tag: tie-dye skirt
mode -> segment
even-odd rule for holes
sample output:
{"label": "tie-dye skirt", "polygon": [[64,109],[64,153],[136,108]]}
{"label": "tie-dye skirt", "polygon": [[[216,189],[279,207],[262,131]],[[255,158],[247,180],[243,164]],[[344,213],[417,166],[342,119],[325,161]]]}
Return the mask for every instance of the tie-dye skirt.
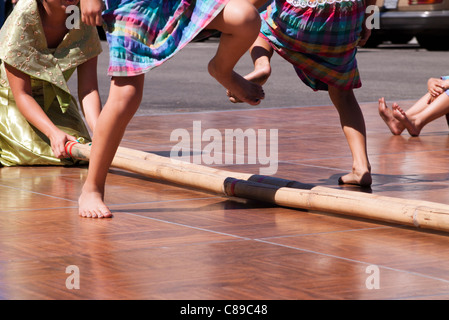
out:
{"label": "tie-dye skirt", "polygon": [[109,65],[108,74],[112,76],[134,76],[144,73],[161,64],[174,55],[198,35],[221,11],[229,0],[218,0],[214,1],[208,0],[201,1],[189,0],[105,0],[106,8],[103,13],[104,26],[106,31],[109,48]]}
{"label": "tie-dye skirt", "polygon": [[356,60],[357,44],[359,40],[365,13],[365,8],[363,0],[289,0],[285,1],[274,0],[267,10],[262,13],[263,21],[261,31],[261,36],[266,39],[277,52],[294,66],[296,72],[303,82],[315,90],[328,90],[328,86],[333,86],[345,90],[361,87],[361,83]]}

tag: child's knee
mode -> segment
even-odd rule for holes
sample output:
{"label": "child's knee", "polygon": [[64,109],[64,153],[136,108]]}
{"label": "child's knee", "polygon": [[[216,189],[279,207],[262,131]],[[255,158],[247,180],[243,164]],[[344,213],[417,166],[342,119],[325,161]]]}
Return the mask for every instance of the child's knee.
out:
{"label": "child's knee", "polygon": [[232,24],[239,28],[239,33],[244,30],[248,32],[255,32],[259,33],[260,28],[261,24],[261,19],[259,13],[255,7],[249,2],[244,0],[238,0],[234,1],[230,1],[227,7],[228,11],[228,15],[232,20]]}
{"label": "child's knee", "polygon": [[113,99],[122,104],[127,105],[138,105],[141,103],[143,96],[143,91],[144,77],[145,76],[141,75],[136,77],[113,77],[113,84],[111,87],[110,95]]}

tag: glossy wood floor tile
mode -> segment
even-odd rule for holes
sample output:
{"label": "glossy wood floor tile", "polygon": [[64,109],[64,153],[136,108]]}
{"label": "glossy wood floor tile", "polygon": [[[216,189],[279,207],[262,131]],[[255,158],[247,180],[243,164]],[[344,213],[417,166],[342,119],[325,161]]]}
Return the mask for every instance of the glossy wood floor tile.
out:
{"label": "glossy wood floor tile", "polygon": [[[105,199],[113,213],[113,219],[84,219],[77,215],[77,199],[87,173],[87,166],[73,168],[53,167],[0,168],[0,299],[155,299],[174,300],[255,299],[284,300],[307,299],[429,299],[445,300],[449,299],[449,234],[348,216],[280,207],[250,200],[230,198],[204,191],[191,189],[112,168],[108,177]],[[362,107],[367,125],[369,155],[373,174],[373,184],[370,190],[338,185],[338,177],[351,171],[352,159],[334,108],[330,106],[302,107],[258,110],[249,108],[233,111],[137,116],[132,120],[123,140],[122,146],[168,156],[178,141],[170,138],[174,130],[183,129],[193,137],[193,124],[201,123],[201,133],[211,128],[224,135],[225,129],[278,129],[278,162],[275,176],[308,184],[410,199],[419,199],[449,204],[449,140],[447,123],[441,119],[429,124],[418,138],[411,137],[405,132],[400,136],[393,136],[378,115],[377,103],[363,103]],[[244,163],[212,163],[211,166],[226,170],[258,174],[264,166],[261,162],[250,163],[246,157]],[[70,289],[65,285],[71,273],[66,273],[66,267],[75,266],[79,269],[80,289]],[[378,268],[379,288],[369,288],[371,268]],[[202,152],[208,141],[202,141],[201,150],[192,149],[189,158]],[[400,103],[406,108],[413,102],[404,101]]]}

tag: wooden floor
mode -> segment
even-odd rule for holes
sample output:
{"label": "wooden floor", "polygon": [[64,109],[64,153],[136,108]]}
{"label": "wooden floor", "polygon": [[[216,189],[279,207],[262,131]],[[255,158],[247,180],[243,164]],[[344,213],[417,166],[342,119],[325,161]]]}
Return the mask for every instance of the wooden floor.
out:
{"label": "wooden floor", "polygon": [[[29,167],[0,169],[0,299],[224,299],[449,299],[449,234],[320,212],[310,212],[224,197],[155,180],[113,168],[108,178],[106,200],[115,214],[112,219],[83,219],[77,215],[77,198],[87,173],[87,168]],[[278,129],[279,165],[276,177],[293,179],[301,182],[338,188],[337,178],[351,170],[351,157],[340,127],[336,111],[330,106],[255,110],[242,107],[241,111],[138,116],[133,119],[123,141],[123,146],[168,156],[176,142],[169,139],[174,129],[182,128],[192,132],[193,121],[201,121],[202,131],[213,127],[223,133],[228,129]],[[392,136],[378,115],[375,102],[361,105],[367,122],[369,152],[373,173],[372,193],[407,199],[420,199],[449,204],[449,128],[443,119],[438,120],[428,126],[419,138],[411,138],[405,133],[401,136]],[[222,165],[223,169],[257,174],[263,165],[260,161],[255,164]],[[65,283],[73,284],[78,274],[80,287],[69,289]],[[65,272],[68,266],[78,266],[79,273]],[[405,109],[411,102],[402,102]]]}

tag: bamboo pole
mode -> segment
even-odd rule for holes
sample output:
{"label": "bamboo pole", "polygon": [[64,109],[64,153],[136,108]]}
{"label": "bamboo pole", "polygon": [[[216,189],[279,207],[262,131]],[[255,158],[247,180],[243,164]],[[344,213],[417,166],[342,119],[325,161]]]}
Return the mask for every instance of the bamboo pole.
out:
{"label": "bamboo pole", "polygon": [[[132,149],[120,147],[117,151],[112,163],[113,167],[133,172],[148,177],[227,196],[256,200],[291,208],[340,214],[405,225],[421,228],[449,232],[449,205],[432,202],[396,198],[360,192],[342,190],[324,187],[305,185],[296,181],[272,177],[227,171],[172,159]],[[89,161],[91,146],[70,142],[66,145],[67,152],[74,158]]]}

